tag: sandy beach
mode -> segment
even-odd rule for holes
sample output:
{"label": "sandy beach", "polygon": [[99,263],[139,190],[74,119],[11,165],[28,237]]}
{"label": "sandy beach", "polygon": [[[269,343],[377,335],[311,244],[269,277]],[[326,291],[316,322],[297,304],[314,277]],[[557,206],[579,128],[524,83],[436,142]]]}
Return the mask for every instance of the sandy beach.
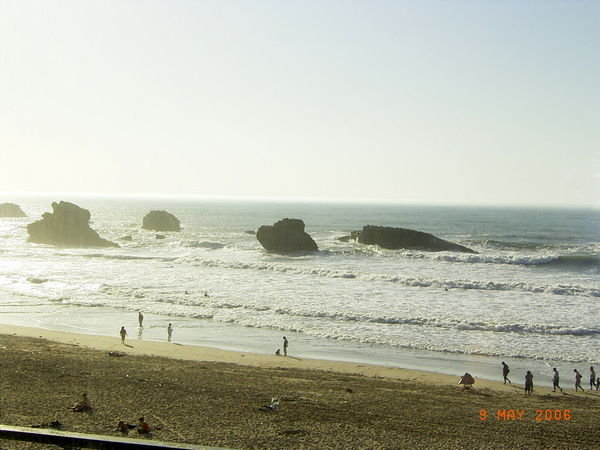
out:
{"label": "sandy beach", "polygon": [[[157,440],[234,448],[400,448],[408,446],[419,448],[525,448],[593,448],[600,442],[598,423],[600,392],[574,393],[569,378],[563,377],[564,394],[554,393],[549,388],[536,388],[533,396],[525,396],[519,379],[513,385],[477,380],[474,390],[464,390],[453,377],[433,373],[347,363],[306,359],[292,355],[285,357],[232,352],[163,342],[127,340],[123,346],[119,338],[73,334],[25,327],[3,326],[0,337],[1,373],[0,422],[7,425],[30,426],[59,420],[63,430],[121,436],[115,427],[120,420],[134,424],[143,415],[151,426],[161,427],[151,437]],[[93,413],[74,413],[68,408],[80,398],[86,391],[94,406]],[[1,448],[44,448],[39,445],[1,442]],[[273,397],[280,398],[276,411],[262,411],[259,407],[270,404]],[[498,410],[514,410],[515,421],[509,411],[498,418]],[[130,435],[137,438],[138,434],[133,430]]]}

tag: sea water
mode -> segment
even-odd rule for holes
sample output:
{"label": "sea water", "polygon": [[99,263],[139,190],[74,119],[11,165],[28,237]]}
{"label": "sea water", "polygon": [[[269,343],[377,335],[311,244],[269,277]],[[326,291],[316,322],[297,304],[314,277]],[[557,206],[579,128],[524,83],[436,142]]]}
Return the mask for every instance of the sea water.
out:
{"label": "sea water", "polygon": [[[116,335],[123,324],[132,338],[165,340],[167,323],[173,323],[178,342],[273,354],[286,334],[295,355],[374,363],[457,374],[469,370],[480,376],[497,379],[501,361],[508,361],[518,382],[526,369],[537,370],[537,381],[549,382],[553,365],[566,374],[576,367],[583,371],[600,360],[600,211],[581,209],[435,206],[200,199],[63,196],[0,197],[0,202],[17,202],[29,216],[25,218],[0,218],[0,322],[95,334]],[[51,209],[51,201],[69,200],[91,211],[91,225],[102,237],[119,243],[121,248],[65,248],[29,243],[26,225]],[[388,250],[337,239],[368,224],[416,229],[474,249],[478,254],[408,250]],[[320,250],[313,253],[280,255],[266,252],[253,234],[259,226],[272,224],[285,217],[302,219]],[[157,240],[157,233],[141,229],[142,217],[153,209],[167,210],[181,220],[182,232],[159,233],[166,238]],[[137,311],[145,315],[144,329],[137,328]]]}

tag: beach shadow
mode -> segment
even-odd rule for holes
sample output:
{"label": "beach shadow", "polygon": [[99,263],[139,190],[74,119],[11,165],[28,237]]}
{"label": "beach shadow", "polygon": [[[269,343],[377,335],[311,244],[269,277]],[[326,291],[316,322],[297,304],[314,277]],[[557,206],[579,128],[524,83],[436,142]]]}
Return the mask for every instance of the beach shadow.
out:
{"label": "beach shadow", "polygon": [[288,356],[284,356],[284,358],[289,358],[301,361],[301,358],[291,356],[287,355]]}
{"label": "beach shadow", "polygon": [[123,345],[129,348],[133,348],[133,346],[125,343],[123,343]]}

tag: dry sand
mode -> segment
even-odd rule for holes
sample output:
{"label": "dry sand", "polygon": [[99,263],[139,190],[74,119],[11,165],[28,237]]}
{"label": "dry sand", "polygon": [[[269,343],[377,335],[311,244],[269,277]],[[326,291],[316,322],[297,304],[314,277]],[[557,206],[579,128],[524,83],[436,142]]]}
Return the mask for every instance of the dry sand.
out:
{"label": "dry sand", "polygon": [[[534,396],[524,396],[522,384],[506,386],[500,383],[477,381],[473,390],[465,390],[456,384],[456,377],[424,372],[357,364],[233,352],[163,342],[128,340],[122,345],[119,338],[75,334],[3,325],[0,330],[0,424],[28,426],[60,420],[63,430],[121,436],[115,429],[120,419],[134,424],[142,414],[150,424],[161,428],[152,434],[157,440],[238,448],[480,448],[600,448],[600,391],[575,394],[570,384],[566,394],[553,393],[548,388],[536,388]],[[93,413],[73,413],[69,408],[86,391],[94,406]],[[523,410],[522,420],[498,420],[494,413],[503,409]],[[555,419],[569,409],[570,420],[536,420],[536,410],[551,410]],[[0,448],[46,448],[39,445],[0,441]],[[270,403],[272,397],[280,397],[280,407],[274,412],[261,411],[258,407]],[[487,420],[481,420],[480,410],[487,410]],[[108,352],[119,352],[125,356],[110,356]]]}

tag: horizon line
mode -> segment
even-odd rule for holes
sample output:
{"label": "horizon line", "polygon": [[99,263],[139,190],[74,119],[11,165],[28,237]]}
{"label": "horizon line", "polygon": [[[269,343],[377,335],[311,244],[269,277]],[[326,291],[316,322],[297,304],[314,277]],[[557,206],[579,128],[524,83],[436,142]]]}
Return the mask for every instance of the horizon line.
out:
{"label": "horizon line", "polygon": [[600,209],[600,204],[572,203],[530,203],[492,202],[486,203],[479,201],[468,202],[413,199],[398,199],[363,197],[356,198],[336,197],[271,196],[247,195],[218,195],[184,194],[134,193],[114,193],[47,191],[42,192],[36,191],[0,191],[0,198],[12,196],[35,197],[69,196],[83,198],[158,199],[182,200],[187,201],[193,200],[218,201],[241,201],[275,203],[325,203],[358,204],[363,205],[367,204],[417,206],[447,206],[474,207],[530,207],[578,209]]}

